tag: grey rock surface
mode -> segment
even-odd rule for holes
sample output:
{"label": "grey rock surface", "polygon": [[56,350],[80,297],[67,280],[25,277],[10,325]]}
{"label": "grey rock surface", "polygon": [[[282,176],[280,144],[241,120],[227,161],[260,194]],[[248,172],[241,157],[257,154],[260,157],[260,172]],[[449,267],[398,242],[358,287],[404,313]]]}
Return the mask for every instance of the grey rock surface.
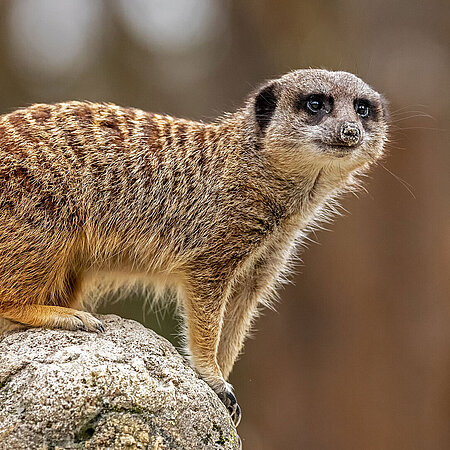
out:
{"label": "grey rock surface", "polygon": [[109,315],[100,317],[105,327],[105,332],[101,334],[55,330],[32,329],[8,333],[0,337],[0,450],[67,449],[239,449],[239,438],[227,411],[213,391],[197,375],[169,342],[136,322]]}

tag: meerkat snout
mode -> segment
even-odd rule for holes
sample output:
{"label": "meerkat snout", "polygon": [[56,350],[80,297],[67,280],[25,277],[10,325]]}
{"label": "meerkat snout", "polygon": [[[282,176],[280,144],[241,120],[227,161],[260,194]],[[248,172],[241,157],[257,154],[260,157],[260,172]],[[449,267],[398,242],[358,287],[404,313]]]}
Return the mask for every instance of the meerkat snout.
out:
{"label": "meerkat snout", "polygon": [[350,147],[356,146],[360,143],[362,134],[358,124],[355,122],[345,122],[340,126],[339,133],[339,137],[342,142]]}

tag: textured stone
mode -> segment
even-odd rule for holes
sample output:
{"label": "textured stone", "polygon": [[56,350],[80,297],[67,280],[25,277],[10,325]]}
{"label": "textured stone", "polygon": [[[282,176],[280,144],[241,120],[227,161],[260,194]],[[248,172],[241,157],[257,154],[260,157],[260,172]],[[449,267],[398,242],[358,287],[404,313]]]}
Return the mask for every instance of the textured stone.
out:
{"label": "textured stone", "polygon": [[239,438],[227,411],[213,391],[197,375],[169,342],[136,322],[109,315],[101,317],[106,331],[101,334],[55,330],[32,329],[8,333],[0,338],[0,449],[156,449],[239,449]]}

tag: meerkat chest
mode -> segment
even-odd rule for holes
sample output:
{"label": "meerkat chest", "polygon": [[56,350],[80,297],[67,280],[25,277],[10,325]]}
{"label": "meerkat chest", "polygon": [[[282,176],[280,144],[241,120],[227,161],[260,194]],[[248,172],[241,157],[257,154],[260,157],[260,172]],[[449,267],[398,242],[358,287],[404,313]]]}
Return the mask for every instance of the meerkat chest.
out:
{"label": "meerkat chest", "polygon": [[314,227],[316,223],[326,219],[333,211],[332,204],[345,183],[339,178],[328,174],[324,174],[309,182],[309,184],[293,202],[294,206],[291,212],[278,220],[276,225],[261,243],[252,258],[251,267],[260,264],[266,264],[275,266],[277,270],[283,270],[284,266],[288,265],[294,256],[297,248],[303,243],[308,234]]}

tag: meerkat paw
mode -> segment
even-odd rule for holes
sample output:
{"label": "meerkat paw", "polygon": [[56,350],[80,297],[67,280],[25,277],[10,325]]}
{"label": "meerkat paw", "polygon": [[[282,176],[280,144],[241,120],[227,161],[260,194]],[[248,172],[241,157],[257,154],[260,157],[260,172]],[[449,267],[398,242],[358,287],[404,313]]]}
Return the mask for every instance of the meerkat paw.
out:
{"label": "meerkat paw", "polygon": [[241,409],[233,392],[233,386],[225,381],[223,385],[219,390],[215,390],[218,396],[228,410],[234,423],[236,427],[239,425],[241,418],[242,414],[241,413]]}
{"label": "meerkat paw", "polygon": [[100,320],[99,320],[89,313],[82,311],[77,311],[72,315],[67,315],[55,317],[55,321],[54,325],[55,327],[69,330],[78,331],[78,330],[92,332],[104,332],[104,328]]}
{"label": "meerkat paw", "polygon": [[225,381],[222,377],[204,377],[204,379],[210,386],[215,391],[219,398],[228,410],[234,423],[236,427],[239,425],[241,418],[241,409],[233,392],[233,386],[229,383]]}
{"label": "meerkat paw", "polygon": [[57,328],[76,331],[79,330],[85,331],[104,332],[103,324],[90,313],[70,308],[46,305],[26,305],[21,308],[11,308],[2,311],[2,318],[10,321],[17,322],[19,326],[30,327]]}

